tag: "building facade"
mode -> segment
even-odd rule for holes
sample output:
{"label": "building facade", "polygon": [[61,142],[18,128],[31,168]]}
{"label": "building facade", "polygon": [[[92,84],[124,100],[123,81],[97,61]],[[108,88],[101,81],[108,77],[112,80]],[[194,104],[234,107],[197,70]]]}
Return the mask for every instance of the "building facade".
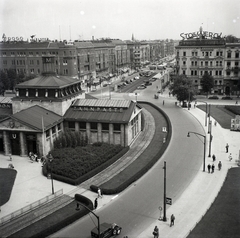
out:
{"label": "building facade", "polygon": [[239,55],[239,43],[228,44],[225,39],[220,36],[220,34],[203,31],[200,27],[200,31],[196,33],[183,34],[185,38],[181,41],[180,41],[178,46],[176,46],[176,73],[179,75],[183,74],[192,79],[194,87],[199,91],[201,91],[201,79],[206,72],[214,78],[214,87],[211,93],[222,94],[235,94],[238,92],[233,89],[237,87],[236,86],[240,76],[239,71],[239,64],[240,60]]}

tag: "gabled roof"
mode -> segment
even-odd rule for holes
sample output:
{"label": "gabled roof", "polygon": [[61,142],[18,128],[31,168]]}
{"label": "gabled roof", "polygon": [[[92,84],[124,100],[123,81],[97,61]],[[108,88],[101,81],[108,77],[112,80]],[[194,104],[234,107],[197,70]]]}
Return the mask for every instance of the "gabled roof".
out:
{"label": "gabled roof", "polygon": [[129,122],[134,109],[137,105],[133,101],[127,100],[123,100],[89,99],[82,99],[84,100],[79,99],[67,110],[64,116],[64,119],[70,121],[76,121],[91,122],[114,123],[121,123],[125,124]]}
{"label": "gabled roof", "polygon": [[44,76],[42,75],[35,78],[25,82],[16,85],[16,88],[62,88],[71,85],[75,84],[78,82],[76,78],[67,77],[63,76],[56,76],[52,75]]}
{"label": "gabled roof", "polygon": [[55,113],[39,106],[35,105],[31,107],[23,110],[10,116],[11,118],[29,126],[30,127],[43,132],[43,127],[45,131],[59,123],[63,120],[63,118]]}

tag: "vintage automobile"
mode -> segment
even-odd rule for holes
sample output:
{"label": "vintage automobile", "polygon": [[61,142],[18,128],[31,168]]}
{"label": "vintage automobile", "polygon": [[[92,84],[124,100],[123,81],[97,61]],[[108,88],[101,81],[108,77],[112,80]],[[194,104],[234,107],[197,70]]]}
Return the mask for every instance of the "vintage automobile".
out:
{"label": "vintage automobile", "polygon": [[[123,228],[119,226],[115,223],[111,223],[113,224],[108,223],[104,222],[106,223],[102,223],[100,226],[100,238],[105,238],[114,237],[120,234],[122,229]],[[91,234],[91,238],[97,238],[99,237],[98,234],[98,227],[94,227],[96,228],[92,229]]]}

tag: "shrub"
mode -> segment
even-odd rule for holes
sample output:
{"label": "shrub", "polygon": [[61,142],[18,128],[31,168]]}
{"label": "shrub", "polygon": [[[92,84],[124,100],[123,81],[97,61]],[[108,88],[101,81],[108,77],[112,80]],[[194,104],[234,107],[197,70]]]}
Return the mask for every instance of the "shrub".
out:
{"label": "shrub", "polygon": [[[84,147],[78,146],[74,148],[70,147],[62,148],[61,149],[57,148],[51,151],[51,153],[54,159],[51,164],[51,168],[54,175],[64,176],[64,177],[72,179],[76,179],[95,169],[109,160],[119,153],[123,148],[123,147],[119,145],[115,145],[104,143],[95,143],[92,145],[88,145]],[[49,169],[48,166],[46,166],[46,169]]]}

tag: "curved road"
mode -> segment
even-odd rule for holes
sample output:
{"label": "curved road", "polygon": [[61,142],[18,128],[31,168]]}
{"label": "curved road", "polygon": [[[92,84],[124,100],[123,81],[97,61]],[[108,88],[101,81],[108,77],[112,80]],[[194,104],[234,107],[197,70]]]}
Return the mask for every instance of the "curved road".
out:
{"label": "curved road", "polygon": [[[193,134],[188,139],[187,132],[192,131],[204,134],[202,127],[198,121],[187,111],[175,106],[175,99],[166,97],[167,98],[152,99],[156,90],[156,86],[160,83],[156,81],[153,85],[142,91],[138,97],[139,100],[148,100],[163,108],[171,120],[173,132],[170,144],[164,154],[150,171],[124,191],[116,198],[113,201],[96,211],[96,213],[100,218],[100,223],[105,222],[115,222],[124,228],[119,238],[127,234],[129,238],[134,237],[139,237],[138,235],[151,225],[155,220],[159,218],[160,213],[158,207],[163,205],[163,162],[166,161],[167,167],[167,197],[172,198],[173,203],[187,187],[195,175],[197,171],[202,170],[202,160],[198,160],[203,157],[203,146],[202,139]],[[79,237],[83,238],[90,237],[90,231],[97,223],[96,218],[92,215],[88,215],[78,221],[56,233],[51,237]],[[113,94],[114,98],[120,97],[124,97],[128,98],[128,95],[120,94]],[[167,219],[172,214],[167,214]]]}

